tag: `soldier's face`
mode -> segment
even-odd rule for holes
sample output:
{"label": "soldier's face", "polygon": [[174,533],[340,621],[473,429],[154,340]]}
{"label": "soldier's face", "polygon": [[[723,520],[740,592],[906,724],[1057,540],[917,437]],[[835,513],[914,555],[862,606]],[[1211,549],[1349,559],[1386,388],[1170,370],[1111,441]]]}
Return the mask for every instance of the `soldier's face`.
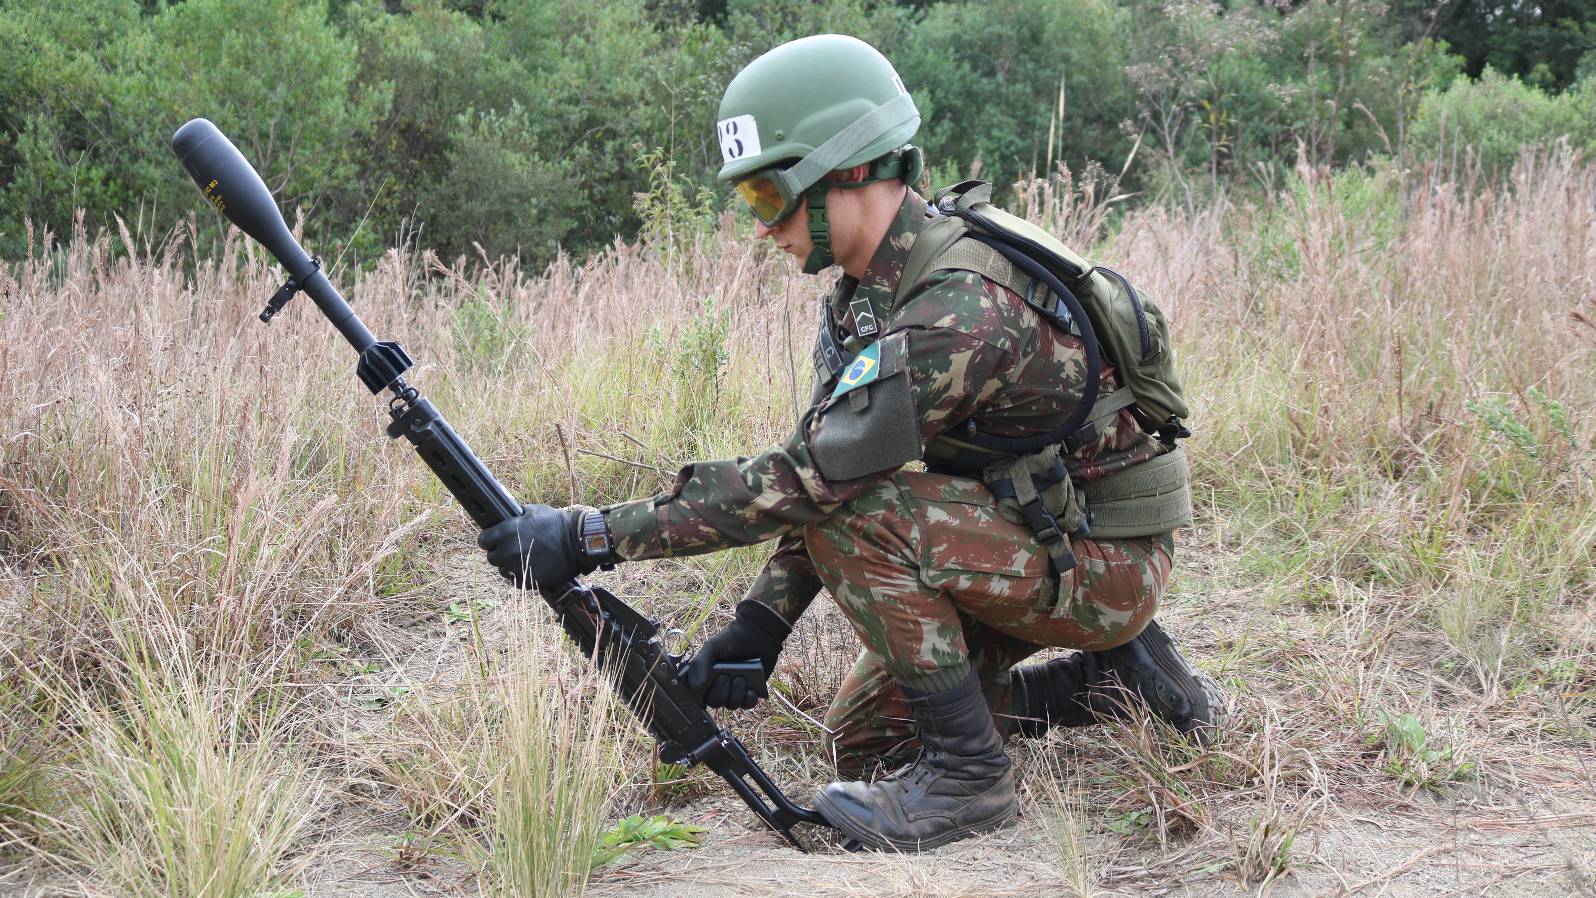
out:
{"label": "soldier's face", "polygon": [[755,237],[761,239],[768,237],[783,251],[789,253],[802,263],[814,249],[807,226],[808,216],[807,210],[801,206],[798,210],[773,226],[767,226],[755,218]]}

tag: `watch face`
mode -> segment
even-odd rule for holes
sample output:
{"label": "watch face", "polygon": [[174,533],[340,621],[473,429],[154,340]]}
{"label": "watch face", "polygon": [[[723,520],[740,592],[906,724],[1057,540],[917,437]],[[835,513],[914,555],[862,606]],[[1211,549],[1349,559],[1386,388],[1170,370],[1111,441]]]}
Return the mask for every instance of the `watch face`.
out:
{"label": "watch face", "polygon": [[585,535],[585,552],[590,555],[603,554],[608,551],[608,540],[603,533],[595,533]]}

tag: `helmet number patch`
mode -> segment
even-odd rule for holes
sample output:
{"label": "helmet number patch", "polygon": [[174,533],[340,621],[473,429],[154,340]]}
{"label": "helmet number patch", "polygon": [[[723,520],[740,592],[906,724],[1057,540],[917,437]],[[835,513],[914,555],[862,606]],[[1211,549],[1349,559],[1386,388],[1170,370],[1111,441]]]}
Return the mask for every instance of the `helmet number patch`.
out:
{"label": "helmet number patch", "polygon": [[746,114],[719,121],[717,129],[724,162],[729,163],[750,156],[758,156],[762,151],[756,122],[753,115]]}

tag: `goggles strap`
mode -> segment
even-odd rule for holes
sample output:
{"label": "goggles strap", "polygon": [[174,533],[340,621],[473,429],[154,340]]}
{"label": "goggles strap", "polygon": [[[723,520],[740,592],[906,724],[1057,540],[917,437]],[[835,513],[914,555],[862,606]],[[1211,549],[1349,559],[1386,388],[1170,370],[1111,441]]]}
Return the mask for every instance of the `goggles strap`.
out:
{"label": "goggles strap", "polygon": [[[825,200],[826,193],[833,188],[849,189],[863,187],[879,181],[906,177],[912,170],[917,177],[917,160],[913,157],[906,158],[904,153],[896,152],[873,162],[868,177],[856,182],[821,182],[808,188],[803,194],[808,214],[808,227],[813,249],[806,258],[802,270],[806,274],[816,274],[833,264],[835,260],[829,241],[829,222]],[[918,150],[910,148],[917,155]]]}
{"label": "goggles strap", "polygon": [[909,94],[903,93],[858,118],[791,167],[777,173],[791,195],[802,193],[818,182],[829,172],[839,167],[850,157],[864,149],[871,143],[896,127],[919,119],[919,114]]}

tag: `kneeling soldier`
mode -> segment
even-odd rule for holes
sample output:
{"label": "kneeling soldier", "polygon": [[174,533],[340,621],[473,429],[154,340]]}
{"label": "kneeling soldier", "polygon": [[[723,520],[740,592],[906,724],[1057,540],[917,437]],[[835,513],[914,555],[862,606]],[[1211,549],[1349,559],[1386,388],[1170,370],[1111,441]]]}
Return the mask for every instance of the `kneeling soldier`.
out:
{"label": "kneeling soldier", "polygon": [[[1087,345],[1068,311],[1016,267],[948,226],[955,204],[983,198],[977,187],[933,207],[906,186],[920,175],[919,112],[888,60],[851,36],[821,35],[781,45],[753,61],[730,83],[720,107],[721,180],[733,182],[756,216],[756,236],[769,238],[814,274],[835,263],[844,272],[825,301],[816,354],[819,388],[795,432],[781,445],[754,457],[687,465],[668,493],[599,510],[538,506],[482,534],[481,545],[508,578],[556,583],[607,562],[696,554],[776,539],[777,548],[728,627],[705,643],[688,672],[711,706],[748,708],[765,695],[709,670],[719,660],[758,659],[769,673],[793,624],[824,585],[864,643],[859,660],[835,699],[826,723],[841,768],[907,762],[876,782],[833,782],[815,800],[826,819],[865,846],[903,850],[930,848],[1006,823],[1016,812],[1016,795],[1002,730],[1032,735],[1117,712],[1131,693],[1184,733],[1203,734],[1223,711],[1211,680],[1191,670],[1152,618],[1172,570],[1173,530],[1190,516],[1178,419],[1150,419],[1114,365],[1103,362],[1095,402],[1089,402]],[[1078,649],[1073,655],[1025,668],[1014,665],[1048,646]],[[1078,411],[1088,419],[1054,444],[1037,449],[1035,436],[1054,433]],[[923,460],[926,471],[901,470]]]}

